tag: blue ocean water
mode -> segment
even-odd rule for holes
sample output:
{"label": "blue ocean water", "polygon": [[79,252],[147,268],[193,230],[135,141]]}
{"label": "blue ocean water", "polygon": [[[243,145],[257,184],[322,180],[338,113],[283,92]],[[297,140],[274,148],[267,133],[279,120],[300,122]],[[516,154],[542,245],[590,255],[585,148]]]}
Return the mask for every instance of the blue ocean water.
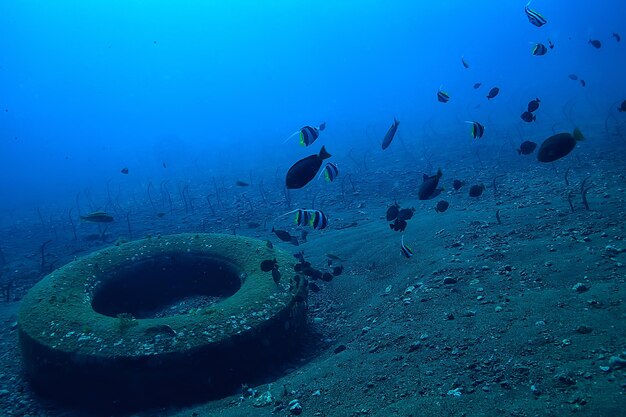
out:
{"label": "blue ocean water", "polygon": [[[20,298],[39,278],[77,257],[110,244],[155,234],[217,232],[276,240],[272,223],[300,236],[300,230],[278,215],[300,207],[324,210],[329,221],[327,240],[358,226],[354,218],[367,212],[368,220],[380,218],[395,200],[415,201],[424,177],[442,168],[447,193],[455,178],[489,185],[509,173],[509,192],[520,201],[529,196],[557,200],[555,183],[572,164],[542,165],[533,154],[525,157],[516,152],[524,140],[540,144],[553,134],[581,129],[586,138],[567,158],[580,166],[577,180],[587,177],[583,172],[603,163],[588,155],[623,152],[626,99],[626,3],[615,0],[597,2],[534,0],[528,5],[548,20],[541,28],[531,23],[524,11],[526,1],[286,1],[65,1],[3,0],[0,4],[0,250],[0,283],[8,279]],[[300,190],[285,189],[285,175],[296,161],[319,152],[323,145],[340,171],[335,184],[316,178]],[[317,140],[305,148],[291,135],[305,126],[317,127],[326,123]],[[105,226],[80,221],[80,216],[103,210],[116,220]],[[539,167],[559,173],[525,186],[525,176]],[[617,195],[614,182],[598,192],[593,208]],[[395,118],[401,123],[388,150],[380,146]],[[540,99],[533,122],[521,120],[530,100]],[[484,136],[472,139],[470,121],[484,126]],[[548,47],[544,56],[531,53],[537,43]],[[466,205],[443,194],[453,209]],[[622,221],[617,213],[606,214],[611,225]],[[400,234],[391,233],[398,259]],[[449,94],[449,102],[437,101],[438,90]],[[475,211],[494,211],[498,208],[490,202]],[[500,91],[492,100],[485,97],[494,86]],[[406,237],[417,254],[416,235]],[[379,240],[374,232],[366,237],[370,245]],[[421,233],[432,235],[440,226],[435,225]],[[567,195],[558,202],[567,211]],[[619,173],[623,166],[611,166]]]}
{"label": "blue ocean water", "polygon": [[[165,178],[200,181],[211,175],[240,176],[256,170],[286,169],[295,158],[309,151],[282,144],[287,136],[304,125],[326,122],[328,128],[321,139],[339,159],[350,149],[378,151],[376,140],[367,141],[364,134],[368,126],[380,138],[396,116],[408,141],[417,146],[423,142],[445,154],[448,146],[464,146],[469,139],[463,120],[479,118],[501,126],[520,125],[519,114],[529,99],[542,98],[541,115],[527,132],[545,136],[552,124],[565,122],[561,109],[570,99],[577,102],[574,116],[578,125],[605,116],[610,105],[623,98],[625,54],[611,33],[626,34],[623,19],[625,5],[617,1],[559,3],[551,0],[530,4],[549,20],[541,29],[530,24],[524,13],[524,2],[382,2],[378,1],[314,2],[273,1],[268,4],[250,1],[216,2],[64,2],[6,1],[0,5],[1,96],[0,147],[1,211],[25,211],[37,206],[67,207],[77,191],[89,187],[96,195],[109,180],[129,188]],[[556,47],[543,57],[531,56],[532,42],[547,43],[550,39]],[[481,99],[493,85],[502,88],[499,98],[490,104]],[[436,91],[441,85],[453,98],[446,106],[436,101]],[[423,127],[426,123],[444,133],[444,139],[429,138]],[[588,82],[584,89],[566,77],[573,72]],[[602,40],[602,49],[596,50],[587,43],[592,38]],[[125,165],[131,170],[127,179],[117,175]],[[471,65],[466,71],[461,64],[461,56]],[[471,88],[476,81],[484,84],[478,91]],[[503,140],[492,136],[484,140]]]}

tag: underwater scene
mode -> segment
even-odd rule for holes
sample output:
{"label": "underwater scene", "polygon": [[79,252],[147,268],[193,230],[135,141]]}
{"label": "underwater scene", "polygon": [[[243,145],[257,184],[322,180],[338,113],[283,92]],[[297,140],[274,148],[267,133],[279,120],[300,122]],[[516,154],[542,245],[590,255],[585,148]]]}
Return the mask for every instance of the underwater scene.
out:
{"label": "underwater scene", "polygon": [[626,416],[626,44],[625,1],[488,0],[462,1],[299,0],[163,1],[3,0],[0,4],[0,417],[44,417],[123,416],[131,417],[288,416],[335,417],[400,416],[511,417]]}

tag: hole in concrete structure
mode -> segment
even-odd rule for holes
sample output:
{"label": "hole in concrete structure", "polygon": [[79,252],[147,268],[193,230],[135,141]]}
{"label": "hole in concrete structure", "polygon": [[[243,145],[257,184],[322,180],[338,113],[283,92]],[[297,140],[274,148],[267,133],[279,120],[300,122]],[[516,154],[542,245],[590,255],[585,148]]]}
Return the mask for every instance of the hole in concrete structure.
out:
{"label": "hole in concrete structure", "polygon": [[138,319],[161,317],[183,314],[193,308],[207,307],[236,293],[241,287],[239,272],[233,265],[222,259],[204,257],[191,253],[164,255],[127,264],[125,267],[116,269],[114,276],[106,277],[95,291],[92,303],[93,310],[109,317],[117,317],[121,314],[129,314]]}

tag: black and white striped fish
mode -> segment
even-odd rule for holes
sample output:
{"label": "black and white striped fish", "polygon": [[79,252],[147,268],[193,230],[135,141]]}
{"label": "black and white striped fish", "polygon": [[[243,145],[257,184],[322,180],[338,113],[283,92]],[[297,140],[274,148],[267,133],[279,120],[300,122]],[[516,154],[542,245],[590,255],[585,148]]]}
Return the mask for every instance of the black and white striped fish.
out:
{"label": "black and white striped fish", "polygon": [[327,163],[324,169],[320,175],[324,175],[325,179],[329,182],[333,182],[336,177],[338,176],[339,172],[336,164],[335,164],[331,162]]}
{"label": "black and white striped fish", "polygon": [[413,256],[413,252],[411,248],[404,243],[404,237],[402,234],[401,241],[401,249],[402,255],[406,257],[407,258],[409,258]]}
{"label": "black and white striped fish", "polygon": [[544,44],[540,43],[535,43],[532,49],[532,55],[539,56],[545,55],[548,51],[548,49]]}
{"label": "black and white striped fish", "polygon": [[468,123],[472,124],[472,127],[471,134],[474,139],[479,139],[483,136],[485,128],[482,124],[476,121],[466,121],[466,123]]}
{"label": "black and white striped fish", "polygon": [[325,123],[322,123],[319,127],[307,126],[309,125],[303,127],[289,136],[284,142],[285,143],[290,139],[296,135],[299,135],[299,141],[300,145],[305,146],[305,147],[310,145],[320,136],[320,132],[325,129]]}
{"label": "black and white striped fish", "polygon": [[548,22],[547,21],[541,14],[534,10],[529,7],[531,2],[529,1],[526,5],[524,10],[531,24],[536,25],[534,26],[540,27],[546,24]]}
{"label": "black and white striped fish", "polygon": [[449,101],[450,101],[450,96],[447,92],[443,91],[441,87],[440,87],[437,92],[437,98],[439,102],[446,103]]}

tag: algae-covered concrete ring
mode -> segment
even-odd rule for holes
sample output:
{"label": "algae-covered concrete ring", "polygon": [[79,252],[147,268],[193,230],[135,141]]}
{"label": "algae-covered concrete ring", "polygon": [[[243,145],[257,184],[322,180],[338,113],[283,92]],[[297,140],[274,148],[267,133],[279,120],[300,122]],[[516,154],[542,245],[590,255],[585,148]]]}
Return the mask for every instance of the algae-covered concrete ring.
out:
{"label": "algae-covered concrete ring", "polygon": [[[267,247],[265,242],[243,237],[212,234],[182,234],[135,241],[104,249],[67,264],[46,277],[32,288],[21,303],[18,321],[20,341],[26,373],[35,388],[62,399],[101,406],[123,404],[138,406],[169,403],[224,394],[239,384],[253,381],[295,349],[293,341],[305,323],[306,282],[293,274],[294,257],[284,251]],[[260,267],[261,261],[276,258],[281,278],[276,284],[271,272],[263,272]],[[185,301],[201,298],[205,303],[185,309]]]}

